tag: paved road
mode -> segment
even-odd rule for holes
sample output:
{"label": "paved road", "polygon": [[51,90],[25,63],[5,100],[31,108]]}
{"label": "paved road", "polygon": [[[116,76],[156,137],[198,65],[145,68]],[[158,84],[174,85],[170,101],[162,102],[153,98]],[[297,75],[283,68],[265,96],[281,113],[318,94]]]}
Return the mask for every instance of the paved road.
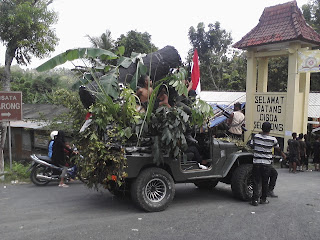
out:
{"label": "paved road", "polygon": [[56,184],[51,184],[45,187],[38,187],[31,184],[13,185],[6,185],[0,184],[0,240],[25,240],[62,239],[66,240],[91,239],[103,240],[110,239],[142,239],[163,240],[167,239],[182,240],[198,240],[213,239],[217,240],[250,239],[261,239],[316,240],[320,239],[320,172],[306,172],[295,174],[289,174],[286,169],[279,169],[279,177],[276,192],[281,196],[277,199],[270,199],[271,204],[254,207],[245,202],[238,201],[233,198],[229,185],[219,183],[213,191],[200,191],[192,184],[182,184],[176,185],[176,195],[174,201],[166,211],[155,213],[147,213],[137,209],[129,200],[113,198],[107,191],[99,192],[89,189],[79,182],[71,183],[69,188],[58,188]]}

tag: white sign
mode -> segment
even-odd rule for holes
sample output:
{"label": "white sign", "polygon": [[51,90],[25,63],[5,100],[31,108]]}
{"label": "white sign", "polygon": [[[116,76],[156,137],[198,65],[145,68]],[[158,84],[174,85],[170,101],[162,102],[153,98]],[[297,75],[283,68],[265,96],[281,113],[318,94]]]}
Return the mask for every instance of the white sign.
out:
{"label": "white sign", "polygon": [[262,124],[267,121],[271,123],[271,134],[275,136],[284,136],[285,134],[284,126],[285,122],[285,118],[286,94],[282,93],[255,93],[254,98],[254,128],[253,132],[257,133],[261,131]]}
{"label": "white sign", "polygon": [[320,50],[302,50],[298,52],[298,72],[319,72],[320,70]]}

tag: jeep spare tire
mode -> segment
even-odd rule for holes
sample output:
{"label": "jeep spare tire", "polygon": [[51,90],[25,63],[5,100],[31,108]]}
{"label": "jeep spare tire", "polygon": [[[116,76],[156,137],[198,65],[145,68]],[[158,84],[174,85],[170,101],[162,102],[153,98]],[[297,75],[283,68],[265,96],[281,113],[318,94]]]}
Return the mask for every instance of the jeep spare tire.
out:
{"label": "jeep spare tire", "polygon": [[135,180],[131,188],[131,195],[134,202],[141,208],[146,211],[151,212],[161,211],[167,208],[173,199],[175,194],[175,187],[173,179],[170,174],[166,171],[160,168],[150,168],[143,170]]}
{"label": "jeep spare tire", "polygon": [[253,188],[252,169],[253,165],[251,164],[243,164],[236,168],[233,174],[231,182],[231,188],[234,196],[239,199],[242,200],[246,201],[251,199],[253,194]]}

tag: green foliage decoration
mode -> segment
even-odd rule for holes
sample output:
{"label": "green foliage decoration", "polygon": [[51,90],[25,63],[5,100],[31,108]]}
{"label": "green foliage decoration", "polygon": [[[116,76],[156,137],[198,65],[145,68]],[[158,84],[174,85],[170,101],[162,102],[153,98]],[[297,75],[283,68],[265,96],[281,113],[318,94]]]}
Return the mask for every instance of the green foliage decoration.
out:
{"label": "green foliage decoration", "polygon": [[109,138],[107,142],[103,141],[97,132],[98,128],[93,124],[85,133],[79,141],[79,149],[81,153],[86,157],[82,158],[84,159],[78,158],[77,164],[80,170],[79,173],[82,179],[86,179],[87,186],[91,188],[93,187],[97,189],[101,185],[105,188],[110,188],[111,181],[115,181],[120,187],[124,181],[124,180],[127,175],[125,171],[126,164],[126,160],[123,148],[112,146],[119,138],[116,130],[119,126],[114,126],[114,128],[106,130],[105,134],[108,135]]}
{"label": "green foliage decoration", "polygon": [[60,105],[64,107],[69,109],[69,113],[62,114],[54,118],[50,124],[50,129],[58,129],[63,130],[70,133],[77,138],[79,130],[83,124],[83,120],[86,114],[86,110],[84,109],[79,97],[78,93],[65,89],[58,89],[48,96],[50,103],[57,105]]}
{"label": "green foliage decoration", "polygon": [[206,123],[203,121],[206,120],[213,116],[213,110],[211,106],[204,101],[199,99],[195,99],[197,100],[192,104],[191,111],[192,112],[191,119],[191,125],[194,126],[201,126]]}
{"label": "green foliage decoration", "polygon": [[79,150],[86,157],[83,159],[78,158],[78,164],[80,167],[80,174],[83,179],[87,179],[87,186],[97,188],[101,185],[106,188],[110,188],[111,181],[116,182],[120,187],[127,175],[125,171],[126,163],[125,153],[123,147],[129,138],[134,134],[135,128],[133,126],[140,122],[141,118],[140,114],[135,110],[136,104],[135,96],[130,88],[124,88],[120,95],[119,101],[113,101],[111,97],[106,94],[104,102],[98,102],[90,107],[90,111],[92,115],[93,122],[85,132],[79,136],[78,142]]}
{"label": "green foliage decoration", "polygon": [[162,163],[163,159],[163,154],[162,150],[166,149],[168,154],[172,157],[180,159],[184,156],[183,152],[187,149],[187,143],[184,135],[186,131],[189,118],[189,115],[179,108],[169,108],[161,106],[152,114],[150,124],[150,128],[153,135],[156,136],[153,146],[154,162],[158,164]]}
{"label": "green foliage decoration", "polygon": [[[174,89],[177,96],[183,96],[188,100],[188,92],[185,84],[186,72],[183,68],[178,69],[163,79],[154,83],[153,91],[150,97],[146,111],[142,114],[135,109],[140,102],[135,93],[136,81],[141,75],[147,73],[147,68],[141,61],[142,55],[138,53],[132,53],[130,58],[122,56],[124,49],[119,47],[116,55],[106,54],[117,60],[115,65],[109,61],[104,62],[98,61],[105,54],[82,54],[83,49],[73,50],[72,58],[68,58],[68,51],[56,57],[54,61],[50,60],[38,68],[38,70],[49,69],[71,59],[84,58],[96,59],[94,67],[86,67],[81,82],[91,86],[87,88],[95,97],[95,103],[90,106],[89,110],[92,114],[90,126],[83,132],[77,135],[77,145],[84,158],[79,158],[77,164],[79,166],[81,178],[85,179],[89,187],[97,188],[101,185],[109,190],[115,181],[119,187],[123,184],[126,176],[126,165],[125,146],[140,146],[142,137],[150,137],[154,140],[152,152],[155,164],[161,164],[164,156],[164,149],[172,158],[185,159],[184,152],[187,146],[185,134],[190,127],[197,125],[201,126],[212,113],[208,104],[199,100],[188,106],[193,109],[190,115],[173,103],[171,108],[159,105],[158,93],[163,86],[169,95],[170,89]],[[119,67],[129,67],[132,63],[136,63],[136,72],[130,86],[126,85],[121,88],[117,83],[119,72]],[[88,53],[94,53],[88,49],[84,51]]]}

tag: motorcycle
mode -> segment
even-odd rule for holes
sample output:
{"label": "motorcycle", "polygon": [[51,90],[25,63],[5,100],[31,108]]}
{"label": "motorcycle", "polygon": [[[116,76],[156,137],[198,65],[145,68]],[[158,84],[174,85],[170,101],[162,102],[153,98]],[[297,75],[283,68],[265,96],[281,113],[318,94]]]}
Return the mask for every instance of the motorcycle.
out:
{"label": "motorcycle", "polygon": [[[62,172],[63,168],[59,166],[54,163],[53,162],[50,157],[41,155],[37,155],[33,154],[29,156],[32,158],[32,163],[31,165],[27,171],[31,171],[30,176],[31,181],[36,185],[41,186],[43,186],[47,184],[52,181],[60,181],[60,176]],[[69,180],[74,179],[77,174],[77,170],[76,165],[73,166],[68,168],[66,179],[67,183]],[[79,157],[83,158],[80,154]]]}

